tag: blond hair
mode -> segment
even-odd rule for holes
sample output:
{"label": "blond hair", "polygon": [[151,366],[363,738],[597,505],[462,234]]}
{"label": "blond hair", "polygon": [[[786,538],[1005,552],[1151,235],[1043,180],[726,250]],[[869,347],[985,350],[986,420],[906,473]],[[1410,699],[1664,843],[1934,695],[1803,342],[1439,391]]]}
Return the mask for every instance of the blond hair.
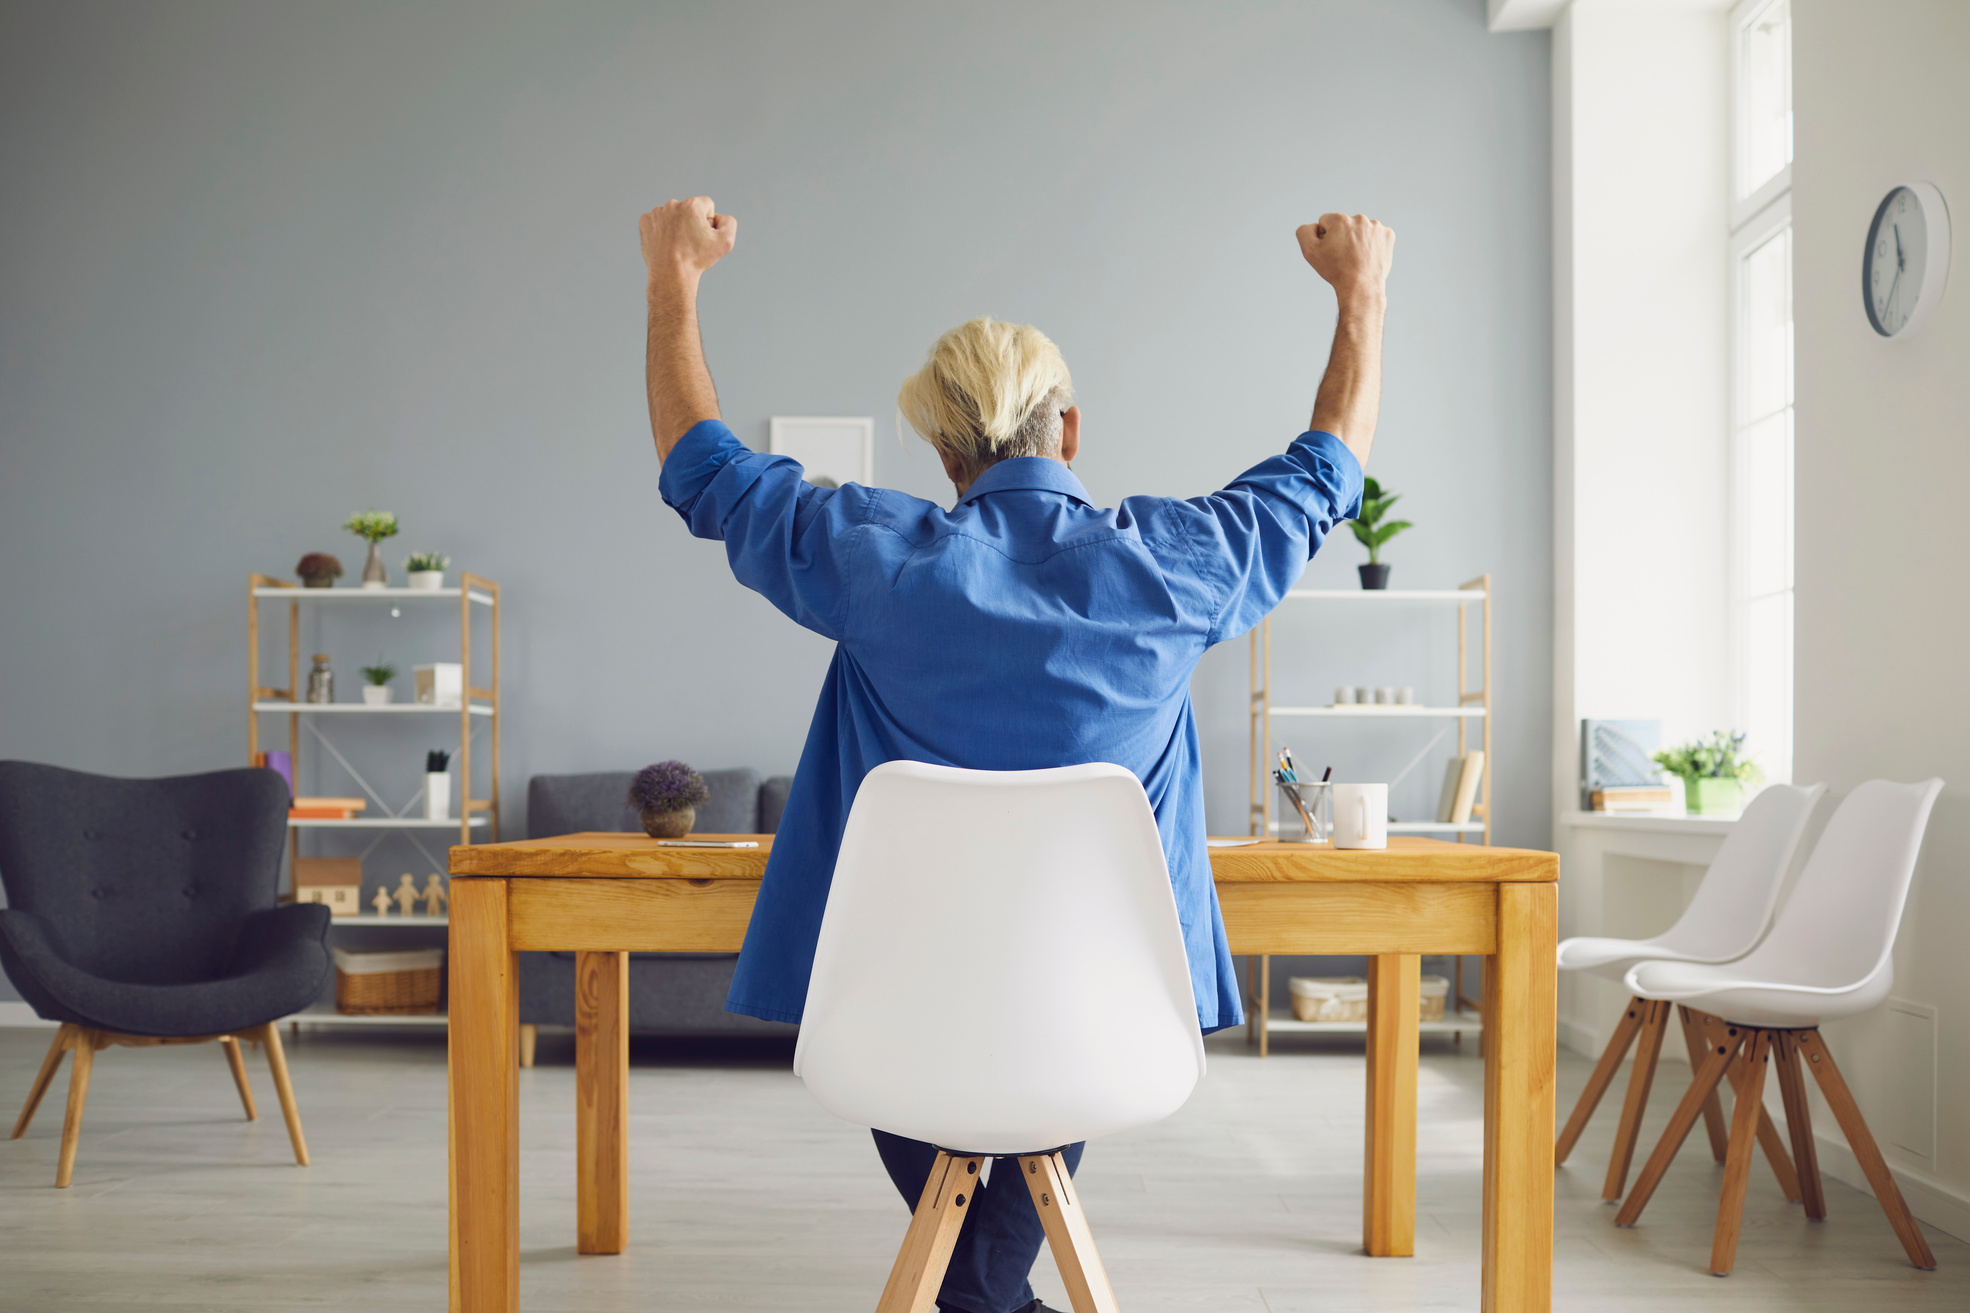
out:
{"label": "blond hair", "polygon": [[940,452],[952,455],[974,474],[1003,459],[1026,456],[1058,455],[1062,429],[1061,415],[1072,402],[1072,380],[1056,346],[1035,328],[978,317],[939,337],[922,369],[905,381],[897,397],[900,411],[916,431]]}

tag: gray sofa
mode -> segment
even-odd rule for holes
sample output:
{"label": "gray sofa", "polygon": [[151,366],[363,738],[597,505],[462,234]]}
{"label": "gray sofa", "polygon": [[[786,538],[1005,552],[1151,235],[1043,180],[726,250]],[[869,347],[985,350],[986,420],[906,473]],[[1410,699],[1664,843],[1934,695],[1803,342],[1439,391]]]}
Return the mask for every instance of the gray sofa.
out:
{"label": "gray sofa", "polygon": [[[793,1035],[797,1027],[724,1011],[724,1004],[735,967],[737,954],[634,953],[630,963],[630,1025],[633,1033]],[[531,839],[587,831],[639,831],[641,823],[626,798],[633,771],[541,776],[531,778],[528,797],[528,834]],[[754,769],[740,769],[701,772],[711,796],[697,811],[695,833],[771,833],[777,829],[792,777],[761,778]],[[523,1061],[530,1066],[534,1026],[574,1026],[575,954],[528,952],[519,955],[519,1015],[523,1027]]]}

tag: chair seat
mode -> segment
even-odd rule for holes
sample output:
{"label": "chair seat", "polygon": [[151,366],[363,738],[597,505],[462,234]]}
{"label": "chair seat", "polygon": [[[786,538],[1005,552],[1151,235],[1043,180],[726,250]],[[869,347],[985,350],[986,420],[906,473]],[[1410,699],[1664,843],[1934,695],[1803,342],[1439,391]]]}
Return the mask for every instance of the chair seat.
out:
{"label": "chair seat", "polygon": [[1831,989],[1810,980],[1760,979],[1777,973],[1755,969],[1755,958],[1734,963],[1710,964],[1653,960],[1642,962],[1629,971],[1625,982],[1633,992],[1645,998],[1677,1002],[1738,1025],[1773,1028],[1801,1028],[1817,1026],[1824,1020],[1852,1015],[1873,1008],[1886,999],[1893,986],[1893,971],[1882,971],[1851,989]]}
{"label": "chair seat", "polygon": [[1558,948],[1558,966],[1562,971],[1585,971],[1619,982],[1634,967],[1644,962],[1662,960],[1691,961],[1687,955],[1653,940],[1644,940],[1580,936],[1562,941]]}
{"label": "chair seat", "polygon": [[259,1025],[302,1011],[319,996],[331,964],[322,940],[329,914],[325,906],[286,906],[254,914],[231,973],[219,979],[175,984],[148,984],[113,981],[78,969],[60,957],[40,918],[20,911],[0,911],[0,951],[11,975],[43,1018],[129,1035],[176,1038],[227,1033]]}

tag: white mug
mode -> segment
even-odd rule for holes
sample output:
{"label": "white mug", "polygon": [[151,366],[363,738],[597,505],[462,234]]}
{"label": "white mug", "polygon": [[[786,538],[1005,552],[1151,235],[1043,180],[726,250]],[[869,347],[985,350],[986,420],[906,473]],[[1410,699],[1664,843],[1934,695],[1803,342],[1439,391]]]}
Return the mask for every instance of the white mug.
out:
{"label": "white mug", "polygon": [[1350,686],[1337,686],[1335,690],[1334,705],[1351,705],[1355,703],[1355,689]]}
{"label": "white mug", "polygon": [[1337,783],[1332,786],[1332,843],[1338,849],[1385,849],[1387,845],[1387,785],[1380,783]]}

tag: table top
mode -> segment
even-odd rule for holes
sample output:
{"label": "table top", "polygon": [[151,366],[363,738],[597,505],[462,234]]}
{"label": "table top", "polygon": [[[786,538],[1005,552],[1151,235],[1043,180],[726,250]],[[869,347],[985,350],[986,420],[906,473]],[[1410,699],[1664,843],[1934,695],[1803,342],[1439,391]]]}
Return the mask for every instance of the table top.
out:
{"label": "table top", "polygon": [[[1549,882],[1558,879],[1558,857],[1550,852],[1454,843],[1411,836],[1391,836],[1386,850],[1337,850],[1326,844],[1270,840],[1209,850],[1216,883],[1468,883]],[[450,873],[456,877],[657,878],[759,880],[772,850],[773,835],[692,834],[694,840],[754,840],[756,848],[667,848],[643,834],[594,832],[500,843],[450,847]]]}

